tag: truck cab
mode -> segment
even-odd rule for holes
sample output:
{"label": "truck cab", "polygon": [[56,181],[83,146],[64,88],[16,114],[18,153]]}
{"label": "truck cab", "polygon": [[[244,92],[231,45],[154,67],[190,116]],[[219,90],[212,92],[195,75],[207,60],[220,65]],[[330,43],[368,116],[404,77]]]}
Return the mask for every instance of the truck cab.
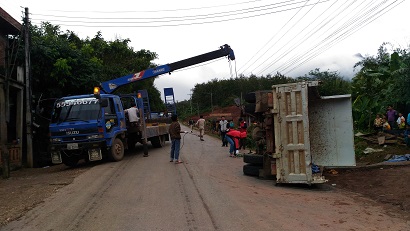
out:
{"label": "truck cab", "polygon": [[[79,160],[84,158],[92,161],[101,160],[105,154],[115,160],[123,159],[125,134],[127,130],[126,125],[126,120],[120,97],[116,95],[106,94],[101,94],[101,99],[96,99],[92,94],[88,95],[69,96],[58,99],[55,103],[50,125],[50,133],[51,141],[50,151],[52,155],[52,163],[63,163],[69,166],[76,165]],[[116,151],[109,150],[113,145],[116,146]]]}

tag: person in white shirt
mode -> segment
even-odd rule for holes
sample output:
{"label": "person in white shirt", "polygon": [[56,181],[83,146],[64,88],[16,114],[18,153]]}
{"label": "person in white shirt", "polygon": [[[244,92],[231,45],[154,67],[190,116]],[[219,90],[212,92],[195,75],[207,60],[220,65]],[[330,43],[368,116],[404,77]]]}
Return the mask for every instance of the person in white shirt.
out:
{"label": "person in white shirt", "polygon": [[227,131],[228,126],[228,122],[223,115],[222,117],[221,115],[221,119],[219,123],[220,131],[222,142],[222,147],[226,146],[227,148],[228,144],[228,141],[227,141],[225,136]]}
{"label": "person in white shirt", "polygon": [[130,123],[134,123],[139,121],[139,116],[138,118],[139,111],[136,105],[134,104],[131,108],[127,109],[124,110],[125,113],[128,114],[128,118]]}
{"label": "person in white shirt", "polygon": [[203,137],[204,133],[205,125],[205,120],[202,115],[201,115],[199,120],[197,121],[195,125],[198,126],[199,130],[199,136],[201,141],[204,141]]}

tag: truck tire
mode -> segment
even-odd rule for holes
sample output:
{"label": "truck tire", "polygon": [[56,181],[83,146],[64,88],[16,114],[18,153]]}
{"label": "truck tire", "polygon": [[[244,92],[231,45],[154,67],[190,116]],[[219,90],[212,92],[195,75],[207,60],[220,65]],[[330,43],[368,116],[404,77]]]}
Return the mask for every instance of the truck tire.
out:
{"label": "truck tire", "polygon": [[247,163],[257,165],[263,165],[263,155],[251,154],[244,154],[243,159],[244,162]]}
{"label": "truck tire", "polygon": [[61,155],[63,164],[67,165],[65,166],[73,167],[77,166],[79,160],[79,156],[75,155],[67,156],[66,154],[62,153]]}
{"label": "truck tire", "polygon": [[256,96],[255,92],[250,92],[246,94],[245,94],[244,98],[245,102],[250,103],[256,103]]}
{"label": "truck tire", "polygon": [[116,138],[115,138],[112,144],[110,152],[111,155],[110,156],[113,161],[121,161],[123,159],[124,155],[124,147],[123,143],[120,139]]}
{"label": "truck tire", "polygon": [[249,103],[251,104],[246,104],[244,108],[245,113],[250,114],[255,114],[256,106],[256,104],[254,103]]}
{"label": "truck tire", "polygon": [[259,170],[264,168],[262,167],[264,166],[249,164],[245,164],[243,167],[243,171],[244,175],[253,176],[259,176]]}
{"label": "truck tire", "polygon": [[161,136],[153,137],[151,140],[151,144],[154,146],[152,147],[159,148],[160,148],[164,146],[165,144],[165,136],[163,135],[159,135]]}

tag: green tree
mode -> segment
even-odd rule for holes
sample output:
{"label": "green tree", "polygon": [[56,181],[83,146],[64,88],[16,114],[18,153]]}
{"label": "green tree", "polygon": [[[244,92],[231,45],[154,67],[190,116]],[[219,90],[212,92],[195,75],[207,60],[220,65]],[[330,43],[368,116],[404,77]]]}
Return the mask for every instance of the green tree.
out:
{"label": "green tree", "polygon": [[[157,54],[148,50],[135,51],[129,45],[130,39],[117,39],[113,41],[105,41],[100,31],[93,38],[81,39],[72,31],[61,31],[59,26],[53,25],[47,22],[43,22],[40,26],[31,26],[31,62],[33,85],[33,92],[36,96],[41,94],[45,97],[58,97],[77,94],[90,94],[94,86],[98,86],[101,82],[127,75],[131,73],[135,73],[154,66],[153,60],[157,58]],[[154,87],[154,78],[134,83],[123,87],[119,92],[128,93],[135,92],[141,89],[147,89],[153,109],[163,108],[160,92]]]}
{"label": "green tree", "polygon": [[351,92],[351,82],[348,80],[342,77],[338,72],[334,71],[333,72],[329,71],[322,71],[321,72],[319,68],[314,69],[316,70],[312,70],[308,73],[309,74],[302,77],[298,77],[297,80],[299,81],[303,80],[310,81],[320,81],[321,83],[319,87],[319,91],[321,96],[340,95],[346,94],[350,94]]}

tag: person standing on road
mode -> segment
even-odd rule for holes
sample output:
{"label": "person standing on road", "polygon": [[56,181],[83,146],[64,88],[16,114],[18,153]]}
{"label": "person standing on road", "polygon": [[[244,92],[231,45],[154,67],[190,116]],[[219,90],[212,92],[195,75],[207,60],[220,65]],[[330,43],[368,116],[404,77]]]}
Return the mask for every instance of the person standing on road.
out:
{"label": "person standing on road", "polygon": [[204,120],[203,116],[202,114],[198,120],[195,125],[198,127],[199,131],[199,136],[201,141],[204,141],[203,137],[204,133],[205,125],[205,118]]}
{"label": "person standing on road", "polygon": [[221,139],[222,139],[222,147],[225,146],[227,147],[228,145],[228,143],[225,136],[226,136],[226,131],[228,126],[228,122],[223,115],[222,117],[221,115],[221,119],[219,123]]}
{"label": "person standing on road", "polygon": [[178,121],[178,119],[177,115],[173,114],[171,117],[172,122],[170,126],[169,127],[169,132],[171,139],[171,143],[170,162],[176,161],[174,162],[177,164],[181,163],[183,162],[179,160],[180,144],[181,137],[180,133],[184,133],[185,132],[181,132],[181,127]]}
{"label": "person standing on road", "polygon": [[188,123],[191,130],[191,134],[193,132],[193,128],[194,124],[195,123],[193,119],[191,118]]}

